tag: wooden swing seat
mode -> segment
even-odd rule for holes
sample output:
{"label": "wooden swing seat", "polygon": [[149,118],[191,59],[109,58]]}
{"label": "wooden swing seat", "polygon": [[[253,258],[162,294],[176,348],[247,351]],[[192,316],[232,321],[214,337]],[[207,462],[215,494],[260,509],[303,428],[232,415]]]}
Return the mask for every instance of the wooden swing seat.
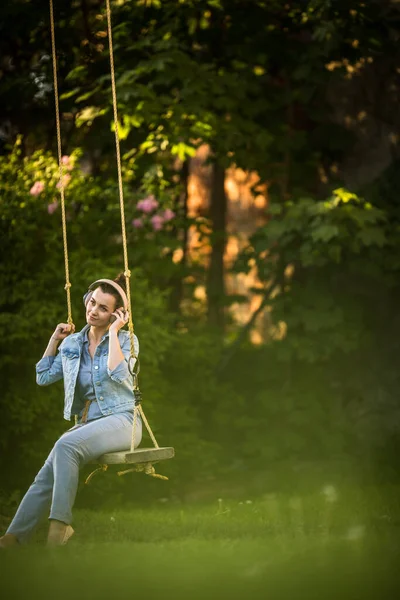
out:
{"label": "wooden swing seat", "polygon": [[165,480],[169,478],[155,472],[154,464],[160,461],[166,460],[174,457],[175,452],[173,447],[152,448],[145,448],[133,451],[129,450],[117,452],[106,453],[90,462],[100,464],[100,467],[96,468],[86,479],[85,484],[88,484],[89,482],[96,473],[107,470],[109,465],[131,465],[130,468],[120,471],[116,474],[123,475],[133,472],[141,472],[158,479]]}
{"label": "wooden swing seat", "polygon": [[148,448],[138,449],[132,452],[131,450],[107,453],[102,455],[92,462],[109,465],[128,464],[155,463],[160,461],[169,459],[174,457],[175,452],[173,447],[163,447],[159,448]]}

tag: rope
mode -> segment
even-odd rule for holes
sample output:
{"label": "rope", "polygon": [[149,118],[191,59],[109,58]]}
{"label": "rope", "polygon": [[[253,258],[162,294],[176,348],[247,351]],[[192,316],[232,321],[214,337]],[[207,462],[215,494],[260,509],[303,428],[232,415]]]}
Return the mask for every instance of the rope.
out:
{"label": "rope", "polygon": [[150,463],[146,463],[142,464],[139,464],[129,469],[117,472],[117,476],[121,476],[131,472],[143,472],[147,475],[163,480],[167,480],[170,479],[166,476],[156,473],[154,466]]}
{"label": "rope", "polygon": [[92,402],[91,400],[87,400],[82,414],[81,421],[82,424],[87,422],[87,418],[91,402]]}
{"label": "rope", "polygon": [[68,314],[67,321],[69,325],[73,325],[72,313],[70,289],[71,285],[69,278],[69,268],[68,255],[67,236],[66,219],[63,170],[62,159],[61,136],[60,118],[59,111],[58,92],[57,69],[57,63],[55,39],[54,13],[53,8],[53,0],[49,0],[50,6],[50,14],[51,36],[52,47],[53,73],[55,104],[57,139],[59,171],[59,181],[61,204],[63,239],[65,270],[66,283],[64,287],[67,295],[67,308]]}
{"label": "rope", "polygon": [[[116,472],[119,477],[132,472],[141,472],[152,477],[164,480],[170,479],[166,476],[156,473],[154,467],[152,463],[148,462],[149,463],[139,464],[125,470]],[[109,465],[103,464],[91,472],[85,481],[85,485],[89,484],[94,475],[98,473],[107,471]]]}
{"label": "rope", "polygon": [[126,280],[126,286],[129,314],[129,321],[128,325],[130,337],[131,349],[131,355],[135,358],[134,339],[134,327],[132,319],[130,287],[130,282],[131,272],[128,265],[128,255],[125,216],[124,201],[120,147],[118,120],[117,97],[116,93],[115,74],[113,51],[112,32],[110,0],[106,0],[107,21],[110,59],[111,79],[113,107],[116,151],[118,182],[120,206],[121,218],[121,226],[123,250],[124,262],[124,273]]}
{"label": "rope", "polygon": [[[130,337],[130,349],[132,358],[136,358],[134,343],[134,326],[132,318],[130,286],[131,272],[129,268],[125,215],[120,146],[118,123],[118,115],[112,35],[110,0],[106,0],[106,8],[110,58],[111,80],[113,107],[116,153],[122,236],[124,263],[124,272],[126,283],[126,289],[129,313],[129,320],[128,325]],[[67,236],[63,169],[62,160],[61,133],[58,96],[57,63],[54,19],[53,0],[49,0],[53,67],[56,122],[59,174],[59,181],[61,204],[64,256],[66,281],[65,288],[67,295],[68,324],[73,325],[70,291],[71,285],[69,278],[69,270]],[[140,403],[134,410],[131,445],[131,451],[134,452],[134,446],[137,418],[137,414],[140,413],[154,446],[159,449],[157,441],[146,418]],[[92,475],[99,470],[106,470],[108,466],[104,465],[92,473],[85,482],[88,483]],[[85,422],[89,405],[87,405],[81,422]],[[153,473],[147,472],[153,476],[158,476]],[[148,471],[152,471],[149,466]]]}
{"label": "rope", "polygon": [[147,430],[155,447],[155,448],[159,448],[159,446],[153,433],[145,415],[143,409],[141,405],[139,405],[138,409],[143,420]]}
{"label": "rope", "polygon": [[131,452],[133,452],[135,448],[134,449],[135,443],[135,437],[137,420],[138,408],[135,404],[133,418],[132,434],[131,439]]}
{"label": "rope", "polygon": [[96,473],[103,471],[103,472],[107,471],[109,465],[103,464],[101,466],[97,468],[89,474],[85,481],[85,485],[89,484],[90,481]]}
{"label": "rope", "polygon": [[142,408],[141,404],[135,405],[134,410],[133,421],[131,441],[131,452],[135,452],[135,444],[137,421],[137,417],[138,413],[140,414],[148,432],[151,439],[155,448],[159,448],[159,446],[152,430],[149,424]]}
{"label": "rope", "polygon": [[[131,354],[135,359],[134,338],[134,327],[132,319],[130,285],[131,272],[128,265],[128,255],[126,231],[124,201],[122,174],[119,133],[118,126],[118,116],[114,61],[113,52],[112,29],[110,0],[106,0],[107,21],[109,45],[112,95],[116,152],[118,178],[119,198],[120,202],[121,222],[122,238],[124,261],[124,273],[126,280],[126,286],[129,314],[129,321],[128,325],[129,329],[131,350]],[[134,452],[134,444],[137,415],[137,410],[140,412],[146,427],[155,447],[159,447],[155,437],[145,416],[140,404],[138,410],[135,406],[132,432],[131,451]]]}

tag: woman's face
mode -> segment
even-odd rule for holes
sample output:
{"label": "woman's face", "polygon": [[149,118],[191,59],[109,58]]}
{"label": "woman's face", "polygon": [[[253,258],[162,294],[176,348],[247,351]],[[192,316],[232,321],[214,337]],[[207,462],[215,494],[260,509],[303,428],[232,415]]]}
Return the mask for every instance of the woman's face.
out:
{"label": "woman's face", "polygon": [[116,300],[113,295],[103,292],[99,286],[94,291],[86,307],[86,318],[88,324],[95,327],[106,328],[110,323],[110,319],[116,308]]}

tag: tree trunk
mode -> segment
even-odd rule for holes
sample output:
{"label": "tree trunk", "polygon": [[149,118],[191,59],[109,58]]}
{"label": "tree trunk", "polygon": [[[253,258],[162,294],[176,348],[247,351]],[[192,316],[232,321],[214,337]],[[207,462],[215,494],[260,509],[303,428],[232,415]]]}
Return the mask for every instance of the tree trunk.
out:
{"label": "tree trunk", "polygon": [[173,229],[173,235],[178,236],[182,236],[182,258],[177,267],[176,276],[173,278],[169,300],[169,307],[172,312],[179,314],[182,300],[183,300],[183,279],[185,275],[185,268],[187,263],[188,243],[187,207],[188,196],[189,160],[187,159],[183,162],[180,174],[180,179],[183,189],[182,194],[176,197],[174,209],[176,214],[179,218],[183,218],[183,229],[181,232],[176,228]]}
{"label": "tree trunk", "polygon": [[213,173],[210,197],[210,216],[213,230],[211,236],[211,243],[212,247],[207,279],[208,319],[209,324],[217,329],[222,333],[224,329],[224,315],[225,293],[224,270],[224,254],[226,242],[226,229],[227,201],[224,188],[225,176],[225,169],[216,161],[213,166]]}

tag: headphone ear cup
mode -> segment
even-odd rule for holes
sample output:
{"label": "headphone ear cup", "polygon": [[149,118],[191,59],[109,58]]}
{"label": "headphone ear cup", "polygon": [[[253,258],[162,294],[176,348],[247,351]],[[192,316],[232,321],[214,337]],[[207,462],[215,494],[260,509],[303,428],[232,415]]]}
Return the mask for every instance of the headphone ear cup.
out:
{"label": "headphone ear cup", "polygon": [[83,302],[85,306],[86,307],[93,293],[92,291],[89,291],[85,293],[83,297]]}

